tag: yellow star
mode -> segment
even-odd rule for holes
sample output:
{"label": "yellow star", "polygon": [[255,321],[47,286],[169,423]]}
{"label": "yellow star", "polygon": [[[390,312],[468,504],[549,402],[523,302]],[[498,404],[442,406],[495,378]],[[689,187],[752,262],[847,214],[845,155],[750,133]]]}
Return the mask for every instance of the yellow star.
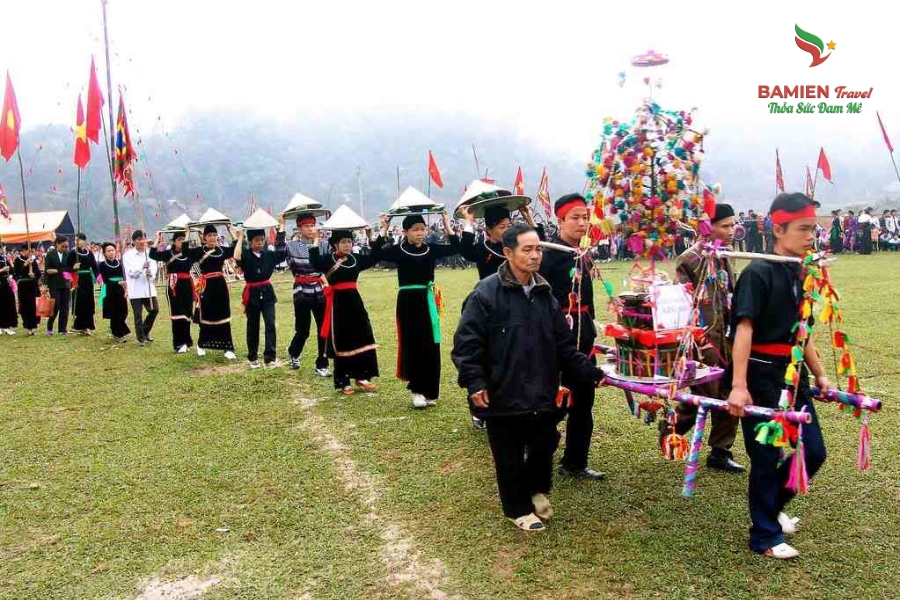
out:
{"label": "yellow star", "polygon": [[86,137],[86,124],[76,125],[75,131],[76,135],[76,139],[78,139],[86,142],[87,138]]}
{"label": "yellow star", "polygon": [[831,41],[827,43],[827,45],[830,50],[834,50],[836,45],[837,44],[833,41]]}

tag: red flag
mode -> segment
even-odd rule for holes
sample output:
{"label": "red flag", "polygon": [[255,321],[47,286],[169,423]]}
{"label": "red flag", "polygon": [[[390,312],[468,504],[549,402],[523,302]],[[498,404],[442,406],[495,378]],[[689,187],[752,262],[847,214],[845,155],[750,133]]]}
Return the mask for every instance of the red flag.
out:
{"label": "red flag", "polygon": [[785,189],[783,177],[778,150],[776,147],[776,171],[775,175],[776,179],[776,187],[778,191],[783,192],[785,191]]}
{"label": "red flag", "polygon": [[105,102],[98,81],[93,56],[92,58],[87,101],[86,130],[86,137],[95,143],[99,143],[99,134],[102,124],[102,108]]}
{"label": "red flag", "polygon": [[134,188],[133,173],[131,163],[136,160],[135,152],[132,146],[127,123],[127,118],[123,100],[120,94],[120,100],[117,119],[115,143],[115,179],[123,185],[124,189],[124,195],[134,194]]}
{"label": "red flag", "polygon": [[17,149],[19,142],[19,134],[21,121],[14,90],[9,74],[7,73],[5,94],[2,109],[2,114],[0,114],[0,153],[7,162],[8,162]]}
{"label": "red flag", "polygon": [[[276,228],[271,228],[269,231],[269,244],[274,246],[276,239]],[[272,214],[272,207],[270,206],[267,210],[267,211],[271,216]]]}
{"label": "red flag", "polygon": [[833,183],[830,165],[826,156],[824,152],[824,148],[820,148],[820,154],[818,160],[817,169],[821,170],[824,178],[828,181],[833,184]]}
{"label": "red flag", "polygon": [[806,166],[806,180],[805,195],[812,198],[814,193],[813,188],[813,180],[807,164]]}
{"label": "red flag", "polygon": [[75,146],[73,163],[81,169],[84,169],[90,159],[90,148],[86,133],[86,125],[81,96],[79,93],[77,109],[75,133]]}
{"label": "red flag", "polygon": [[481,178],[480,181],[493,185],[496,183],[496,180],[485,177],[483,178]]}
{"label": "red flag", "polygon": [[876,113],[883,137],[886,144],[891,154],[893,152],[893,148],[887,133],[883,124],[880,118],[880,114],[876,110]]}
{"label": "red flag", "polygon": [[437,187],[442,188],[444,184],[443,183],[442,177],[433,155],[431,151],[429,151],[429,162],[428,169],[429,175],[431,179]]}
{"label": "red flag", "polygon": [[517,195],[525,195],[525,187],[523,174],[521,166],[519,166],[518,169],[514,184],[514,190]]}
{"label": "red flag", "polygon": [[537,196],[541,204],[548,219],[552,218],[552,210],[550,202],[549,182],[547,173],[546,172],[546,167],[544,167],[538,189]]}

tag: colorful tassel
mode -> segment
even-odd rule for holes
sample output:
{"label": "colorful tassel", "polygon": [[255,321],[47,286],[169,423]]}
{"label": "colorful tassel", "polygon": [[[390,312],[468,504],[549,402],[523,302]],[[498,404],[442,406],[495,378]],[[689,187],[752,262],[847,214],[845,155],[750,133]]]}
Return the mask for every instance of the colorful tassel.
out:
{"label": "colorful tassel", "polygon": [[807,495],[808,489],[809,479],[805,464],[805,454],[802,440],[799,436],[796,448],[793,454],[790,469],[790,475],[785,487],[796,494]]}
{"label": "colorful tassel", "polygon": [[860,432],[860,437],[858,455],[858,468],[861,470],[869,470],[871,467],[871,438],[868,423],[868,416],[863,420]]}

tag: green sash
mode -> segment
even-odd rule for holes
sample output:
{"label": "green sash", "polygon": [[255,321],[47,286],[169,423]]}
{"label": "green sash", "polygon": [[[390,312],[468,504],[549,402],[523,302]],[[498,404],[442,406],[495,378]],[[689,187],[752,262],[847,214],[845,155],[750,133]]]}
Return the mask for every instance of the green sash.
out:
{"label": "green sash", "polygon": [[[99,299],[99,305],[101,309],[102,309],[105,298],[107,294],[107,283],[105,279],[101,287]],[[113,277],[109,279],[109,283],[118,283],[124,280],[120,277]]]}
{"label": "green sash", "polygon": [[435,285],[433,281],[426,284],[417,284],[402,286],[399,287],[399,291],[414,290],[427,290],[427,297],[428,305],[432,326],[433,339],[435,344],[440,344],[441,340],[441,335],[440,320],[435,293]]}

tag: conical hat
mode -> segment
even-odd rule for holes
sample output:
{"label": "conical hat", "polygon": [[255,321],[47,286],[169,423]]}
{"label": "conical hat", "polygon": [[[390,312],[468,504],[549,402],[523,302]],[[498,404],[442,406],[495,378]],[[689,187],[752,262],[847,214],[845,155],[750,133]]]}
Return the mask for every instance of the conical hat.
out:
{"label": "conical hat", "polygon": [[242,223],[242,227],[246,230],[253,229],[262,229],[274,227],[278,227],[279,224],[265,209],[259,208],[249,217]]}
{"label": "conical hat", "polygon": [[410,185],[397,199],[388,210],[393,211],[407,210],[421,208],[426,208],[436,206],[436,203],[420,191]]}
{"label": "conical hat", "polygon": [[330,218],[327,219],[320,227],[320,229],[327,230],[334,230],[343,229],[348,230],[361,229],[369,227],[365,220],[351,209],[348,205],[344,204],[339,207]]}
{"label": "conical hat", "polygon": [[299,213],[318,209],[322,209],[323,205],[319,202],[300,193],[296,193],[287,204],[281,214],[288,218],[292,217]]}
{"label": "conical hat", "polygon": [[501,205],[512,211],[517,210],[530,203],[531,199],[525,196],[513,195],[510,191],[477,179],[471,182],[462,196],[454,212],[455,216],[462,218],[462,207],[472,205],[472,215],[476,218],[482,218],[486,208],[497,205]]}
{"label": "conical hat", "polygon": [[475,179],[467,187],[460,200],[459,204],[467,203],[477,199],[481,199],[489,197],[504,196],[512,195],[510,191],[499,187],[495,185],[487,183],[479,179]]}
{"label": "conical hat", "polygon": [[184,213],[166,225],[165,228],[166,231],[183,231],[191,222],[191,221],[187,214]]}
{"label": "conical hat", "polygon": [[204,225],[208,224],[219,225],[231,224],[232,220],[220,212],[212,208],[208,208],[196,222],[196,224]]}

